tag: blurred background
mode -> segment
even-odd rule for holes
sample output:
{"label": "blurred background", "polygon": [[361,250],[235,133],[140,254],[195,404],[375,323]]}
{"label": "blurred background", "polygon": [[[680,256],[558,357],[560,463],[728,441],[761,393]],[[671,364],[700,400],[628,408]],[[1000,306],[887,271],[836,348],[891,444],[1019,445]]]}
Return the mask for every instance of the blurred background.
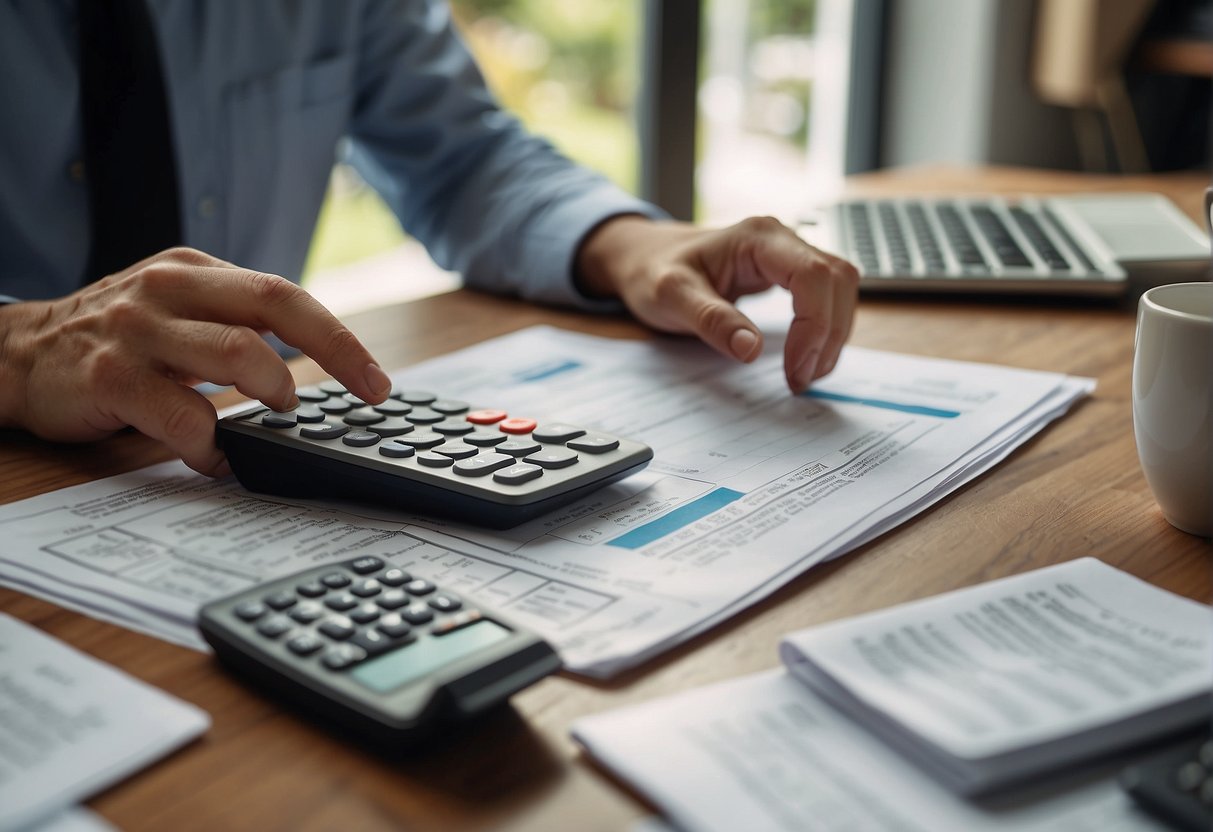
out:
{"label": "blurred background", "polygon": [[[456,23],[498,98],[532,130],[549,138],[561,151],[682,218],[719,226],[753,214],[770,214],[790,222],[816,201],[828,199],[846,175],[888,166],[926,163],[1022,165],[1113,172],[1209,168],[1213,56],[1213,0],[520,0],[451,0]],[[337,162],[304,277],[306,287],[337,313],[456,288],[459,276],[438,269],[352,169]]]}

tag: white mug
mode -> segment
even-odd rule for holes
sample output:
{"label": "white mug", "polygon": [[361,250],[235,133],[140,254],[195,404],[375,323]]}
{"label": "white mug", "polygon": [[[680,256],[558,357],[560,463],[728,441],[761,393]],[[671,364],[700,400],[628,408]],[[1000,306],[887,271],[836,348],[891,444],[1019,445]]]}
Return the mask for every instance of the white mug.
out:
{"label": "white mug", "polygon": [[1198,536],[1213,536],[1213,282],[1162,285],[1146,291],[1139,301],[1132,382],[1133,423],[1139,458],[1150,488],[1166,519],[1175,527]]}

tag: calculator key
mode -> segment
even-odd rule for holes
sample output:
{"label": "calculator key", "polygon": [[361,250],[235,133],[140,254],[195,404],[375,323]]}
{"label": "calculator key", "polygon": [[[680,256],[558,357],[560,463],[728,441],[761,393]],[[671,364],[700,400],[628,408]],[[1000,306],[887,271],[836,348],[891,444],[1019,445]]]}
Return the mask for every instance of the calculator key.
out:
{"label": "calculator key", "polygon": [[342,670],[366,658],[366,651],[357,645],[342,643],[328,648],[321,659],[323,665],[332,670]]}
{"label": "calculator key", "polygon": [[378,606],[370,601],[360,605],[347,613],[348,617],[354,622],[360,624],[366,624],[376,620],[381,615],[381,611]]}
{"label": "calculator key", "polygon": [[247,601],[239,604],[233,608],[233,612],[237,617],[246,622],[251,622],[257,620],[267,613],[268,609],[265,605],[258,601]]}
{"label": "calculator key", "polygon": [[407,605],[411,600],[407,594],[400,589],[392,589],[383,593],[376,599],[376,603],[384,609],[393,610]]}
{"label": "calculator key", "polygon": [[369,403],[354,394],[347,392],[341,396],[341,399],[351,404],[356,408],[361,408],[368,407]]}
{"label": "calculator key", "polygon": [[344,616],[333,616],[319,625],[318,630],[325,635],[334,640],[343,640],[351,637],[354,633],[355,629],[350,619]]}
{"label": "calculator key", "polygon": [[426,595],[435,591],[436,587],[433,583],[419,578],[411,581],[405,584],[404,588],[410,595],[419,596]]}
{"label": "calculator key", "polygon": [[392,396],[408,404],[422,406],[429,405],[434,402],[438,397],[434,394],[426,391],[414,390],[404,390],[397,393],[393,392]]}
{"label": "calculator key", "polygon": [[524,456],[541,450],[541,445],[529,439],[512,439],[495,447],[495,451],[499,453],[506,454],[516,457]]}
{"label": "calculator key", "polygon": [[492,432],[478,430],[462,438],[465,443],[481,447],[495,446],[508,440],[508,436],[499,432]]}
{"label": "calculator key", "polygon": [[557,443],[561,444],[585,434],[585,429],[565,423],[554,423],[537,427],[532,433],[532,438],[538,441],[546,443]]}
{"label": "calculator key", "polygon": [[449,442],[441,446],[435,448],[434,452],[454,459],[465,459],[474,456],[480,452],[477,447],[457,442]]}
{"label": "calculator key", "polygon": [[449,399],[439,399],[429,405],[434,410],[447,415],[455,415],[464,413],[468,411],[470,406],[467,402]]}
{"label": "calculator key", "polygon": [[306,656],[316,652],[324,647],[324,642],[312,633],[302,633],[293,637],[286,642],[286,646],[294,653],[301,656]]}
{"label": "calculator key", "polygon": [[317,580],[312,580],[296,585],[296,592],[300,595],[310,598],[314,598],[324,595],[327,591],[326,585]]}
{"label": "calculator key", "polygon": [[412,405],[389,398],[380,404],[372,406],[375,411],[386,416],[402,416],[408,413],[412,410]]}
{"label": "calculator key", "polygon": [[560,447],[552,447],[527,456],[524,461],[550,469],[560,469],[574,464],[579,460],[576,452]]}
{"label": "calculator key", "polygon": [[320,581],[326,586],[330,588],[341,588],[347,586],[352,582],[349,576],[342,572],[328,572],[321,577]]}
{"label": "calculator key", "polygon": [[390,637],[397,639],[407,635],[411,632],[411,626],[401,618],[399,614],[393,613],[388,613],[381,618],[376,627]]}
{"label": "calculator key", "polygon": [[505,419],[498,424],[498,429],[505,433],[521,435],[529,434],[536,428],[537,424],[536,420],[530,418],[515,417]]}
{"label": "calculator key", "polygon": [[379,655],[399,645],[399,643],[376,628],[367,628],[358,632],[353,638],[350,643],[364,649],[369,657]]}
{"label": "calculator key", "polygon": [[617,449],[620,443],[616,438],[600,434],[589,434],[566,442],[566,447],[573,450],[594,454],[604,453]]}
{"label": "calculator key", "polygon": [[528,463],[523,462],[493,473],[493,479],[497,482],[510,485],[521,484],[541,476],[544,471],[541,467]]}
{"label": "calculator key", "polygon": [[274,429],[285,429],[295,427],[297,423],[297,418],[293,412],[277,412],[271,411],[266,413],[261,417],[260,422],[263,426]]}
{"label": "calculator key", "polygon": [[405,419],[415,424],[429,425],[444,421],[446,417],[445,415],[426,407],[415,407],[412,411],[404,416]]}
{"label": "calculator key", "polygon": [[373,578],[368,578],[356,582],[351,586],[350,592],[360,597],[371,597],[378,594],[382,591],[382,586],[378,580]]}
{"label": "calculator key", "polygon": [[294,412],[298,422],[303,423],[319,423],[324,421],[327,415],[314,404],[303,404]]}
{"label": "calculator key", "polygon": [[319,404],[318,407],[322,412],[333,415],[338,415],[346,413],[353,409],[353,405],[341,399],[331,399]]}
{"label": "calculator key", "polygon": [[347,592],[331,595],[325,599],[324,604],[329,608],[336,611],[343,611],[351,609],[358,605],[359,601],[357,597]]}
{"label": "calculator key", "polygon": [[413,625],[418,625],[426,623],[432,620],[434,616],[433,612],[428,606],[423,603],[415,603],[404,609],[399,613],[402,619]]}
{"label": "calculator key", "polygon": [[412,578],[408,572],[398,568],[392,568],[377,577],[381,583],[390,587],[398,587]]}
{"label": "calculator key", "polygon": [[515,463],[515,458],[505,454],[487,452],[474,457],[457,461],[454,466],[455,473],[465,476],[472,477],[483,476]]}
{"label": "calculator key", "polygon": [[345,425],[334,425],[327,422],[311,426],[302,427],[300,430],[300,436],[308,438],[325,440],[338,438],[349,432],[350,428]]}
{"label": "calculator key", "polygon": [[469,412],[465,417],[468,422],[475,424],[485,425],[497,423],[507,418],[508,414],[506,411],[494,409],[483,409]]}
{"label": "calculator key", "polygon": [[262,599],[267,606],[276,611],[282,611],[294,605],[297,600],[294,593],[288,590],[281,590],[267,595]]}
{"label": "calculator key", "polygon": [[425,451],[418,453],[417,458],[418,463],[424,466],[434,468],[442,468],[451,466],[455,460],[434,451]]}
{"label": "calculator key", "polygon": [[395,442],[411,446],[419,450],[423,450],[432,448],[445,442],[445,438],[439,434],[428,431],[420,431],[416,433],[401,437],[395,440]]}
{"label": "calculator key", "polygon": [[400,444],[398,440],[394,440],[392,444],[381,445],[378,450],[381,455],[392,458],[408,458],[414,456],[416,452],[415,448],[408,445]]}
{"label": "calculator key", "polygon": [[270,639],[276,639],[285,633],[294,629],[295,625],[291,619],[284,615],[271,615],[260,622],[256,628],[257,632],[263,636]]}
{"label": "calculator key", "polygon": [[446,613],[458,610],[462,605],[461,600],[452,596],[438,594],[429,599],[428,603],[430,607],[437,611]]}
{"label": "calculator key", "polygon": [[376,572],[384,568],[386,564],[380,558],[372,556],[366,556],[355,559],[348,564],[349,568],[358,575],[367,575],[373,572]]}
{"label": "calculator key", "polygon": [[447,419],[443,421],[432,425],[432,430],[447,436],[462,436],[475,431],[475,426],[465,421],[451,419]]}
{"label": "calculator key", "polygon": [[300,387],[296,388],[296,396],[303,402],[317,403],[325,401],[329,398],[329,394],[313,384],[308,386]]}
{"label": "calculator key", "polygon": [[362,427],[377,424],[386,420],[386,416],[368,407],[364,407],[352,411],[346,414],[342,420],[345,424]]}
{"label": "calculator key", "polygon": [[292,608],[289,614],[291,618],[300,623],[307,624],[315,622],[327,614],[326,609],[321,603],[314,601],[304,601]]}
{"label": "calculator key", "polygon": [[341,396],[349,391],[342,383],[332,379],[321,382],[317,385],[318,389],[326,393],[331,396]]}
{"label": "calculator key", "polygon": [[342,442],[346,445],[354,447],[367,447],[375,445],[380,442],[382,437],[376,433],[365,431],[353,431],[342,437]]}
{"label": "calculator key", "polygon": [[381,422],[374,425],[367,426],[368,431],[375,433],[384,438],[397,437],[413,432],[416,428],[413,424],[408,422],[402,418],[396,417],[390,417]]}
{"label": "calculator key", "polygon": [[471,609],[449,617],[433,626],[430,633],[435,636],[442,636],[475,622],[481,620],[482,616],[478,610]]}

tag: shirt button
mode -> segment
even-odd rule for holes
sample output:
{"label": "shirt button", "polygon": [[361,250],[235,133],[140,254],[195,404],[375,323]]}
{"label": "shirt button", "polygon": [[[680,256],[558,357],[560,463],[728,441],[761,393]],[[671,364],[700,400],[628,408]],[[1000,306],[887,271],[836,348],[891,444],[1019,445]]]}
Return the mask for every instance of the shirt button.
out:
{"label": "shirt button", "polygon": [[82,182],[85,176],[85,166],[83,161],[79,160],[73,160],[68,167],[68,175],[73,181]]}
{"label": "shirt button", "polygon": [[210,219],[215,215],[217,208],[217,202],[212,196],[204,196],[197,202],[197,211],[199,216],[204,219]]}

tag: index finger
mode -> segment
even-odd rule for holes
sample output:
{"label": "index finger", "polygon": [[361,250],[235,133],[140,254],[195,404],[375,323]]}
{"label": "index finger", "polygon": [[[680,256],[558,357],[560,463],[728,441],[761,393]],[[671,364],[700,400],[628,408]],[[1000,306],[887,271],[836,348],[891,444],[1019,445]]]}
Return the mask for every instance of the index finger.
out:
{"label": "index finger", "polygon": [[188,317],[241,325],[272,332],[285,343],[301,350],[357,396],[370,403],[379,403],[386,398],[391,388],[390,379],[357,337],[328,310],[306,291],[290,281],[277,275],[250,271],[203,267],[190,270],[190,280],[196,282],[196,290],[187,298],[177,298],[174,302],[187,304],[187,308],[177,310]]}

